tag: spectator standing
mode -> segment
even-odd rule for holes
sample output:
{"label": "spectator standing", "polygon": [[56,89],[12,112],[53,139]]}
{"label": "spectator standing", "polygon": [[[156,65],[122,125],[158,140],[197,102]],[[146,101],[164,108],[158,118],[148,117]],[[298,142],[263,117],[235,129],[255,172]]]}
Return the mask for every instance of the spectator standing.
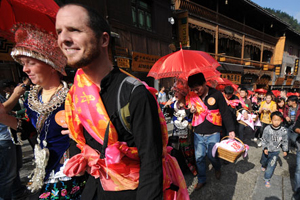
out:
{"label": "spectator standing", "polygon": [[277,104],[277,110],[279,111],[283,114],[285,107],[285,99],[281,97],[278,97],[276,102]]}
{"label": "spectator standing", "polygon": [[258,141],[258,147],[261,147],[262,145],[260,139],[266,126],[271,124],[272,122],[271,117],[271,113],[277,110],[277,108],[276,104],[272,99],[272,93],[267,93],[266,96],[266,100],[262,102],[261,103],[259,110],[261,124],[260,131],[258,132],[256,132],[256,137],[255,135],[254,141]]}
{"label": "spectator standing", "polygon": [[297,200],[300,199],[300,135],[300,118],[298,115],[295,125],[293,126],[293,130],[297,135],[296,141],[297,151],[296,161],[295,178],[295,182],[294,191],[293,200]]}
{"label": "spectator standing", "polygon": [[[0,124],[0,189],[1,187],[0,194],[0,199],[14,199],[16,200],[26,198],[30,193],[26,188],[26,187],[22,185],[19,174],[19,170],[22,165],[22,157],[21,146],[14,144],[11,137],[10,128],[4,124]],[[6,115],[6,113],[10,111],[18,101],[19,97],[25,92],[24,88],[21,85],[16,87],[13,93],[11,94],[9,99],[7,101],[0,93],[0,103],[3,108],[2,103],[7,105],[6,109],[0,110],[0,118]]]}
{"label": "spectator standing", "polygon": [[[246,88],[242,87],[240,90],[240,102],[241,106],[239,109],[239,111],[242,115],[244,119],[244,120],[248,120],[249,116],[248,115],[252,110],[252,105],[251,100],[247,98],[248,94],[248,90]],[[243,123],[239,123],[238,134],[239,137],[243,142],[245,133],[252,133],[253,131],[252,129],[245,124]]]}
{"label": "spectator standing", "polygon": [[157,100],[161,108],[162,110],[164,106],[167,101],[167,96],[165,92],[165,87],[163,86],[160,90],[158,94],[158,96]]}

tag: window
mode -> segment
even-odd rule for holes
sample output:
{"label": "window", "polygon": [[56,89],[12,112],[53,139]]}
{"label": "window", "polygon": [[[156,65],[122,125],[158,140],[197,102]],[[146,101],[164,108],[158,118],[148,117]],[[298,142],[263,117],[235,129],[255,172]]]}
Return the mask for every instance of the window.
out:
{"label": "window", "polygon": [[152,23],[151,8],[150,3],[145,0],[131,0],[131,5],[132,5],[131,9],[132,13],[132,19],[133,25],[139,28],[148,30],[149,31],[153,30],[152,29]]}

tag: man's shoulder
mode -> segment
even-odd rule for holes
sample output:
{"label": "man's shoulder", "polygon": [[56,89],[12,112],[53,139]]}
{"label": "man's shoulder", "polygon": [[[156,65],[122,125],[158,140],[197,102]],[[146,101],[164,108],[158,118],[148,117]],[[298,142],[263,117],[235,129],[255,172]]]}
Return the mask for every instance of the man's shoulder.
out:
{"label": "man's shoulder", "polygon": [[220,97],[220,96],[224,97],[222,93],[223,92],[221,92],[218,90],[214,88],[210,87],[209,88],[209,96],[213,96]]}

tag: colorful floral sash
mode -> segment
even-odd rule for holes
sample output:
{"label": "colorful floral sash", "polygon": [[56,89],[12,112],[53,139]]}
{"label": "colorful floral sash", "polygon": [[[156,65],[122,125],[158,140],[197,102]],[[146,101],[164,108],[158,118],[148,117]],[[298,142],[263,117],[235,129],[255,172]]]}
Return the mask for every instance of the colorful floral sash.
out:
{"label": "colorful floral sash", "polygon": [[226,94],[222,93],[224,97],[224,98],[226,101],[227,105],[229,105],[233,108],[237,108],[235,107],[239,105],[238,104],[240,103],[240,100],[238,99],[228,100],[225,95]]}
{"label": "colorful floral sash", "polygon": [[190,92],[186,97],[186,101],[189,105],[189,107],[193,105],[195,106],[197,111],[193,115],[192,126],[197,126],[204,122],[205,118],[206,119],[213,124],[218,126],[222,126],[222,120],[221,115],[219,109],[213,110],[209,110],[198,95],[193,92]]}
{"label": "colorful floral sash", "polygon": [[239,99],[240,103],[244,109],[249,110],[248,105],[246,105],[244,101],[240,96]]}
{"label": "colorful floral sash", "polygon": [[[80,174],[86,171],[96,178],[100,178],[102,186],[105,191],[112,191],[133,190],[138,187],[139,180],[140,160],[139,162],[138,152],[136,147],[128,147],[126,142],[119,142],[117,132],[112,123],[110,123],[108,145],[105,152],[106,158],[100,159],[99,153],[87,145],[83,133],[83,126],[93,138],[101,144],[103,144],[105,130],[110,120],[99,94],[99,88],[87,78],[82,69],[78,69],[75,78],[74,84],[70,90],[65,103],[66,109],[66,119],[72,136],[81,150],[81,154],[78,154],[70,159],[64,171],[65,175],[72,176]],[[184,178],[179,166],[175,158],[169,155],[167,151],[168,133],[166,123],[163,114],[158,106],[159,115],[161,126],[163,146],[163,153],[162,158],[164,178],[163,187],[164,195],[164,199],[170,200],[181,199],[189,199],[188,193]],[[179,187],[178,192],[168,189],[172,183]]]}

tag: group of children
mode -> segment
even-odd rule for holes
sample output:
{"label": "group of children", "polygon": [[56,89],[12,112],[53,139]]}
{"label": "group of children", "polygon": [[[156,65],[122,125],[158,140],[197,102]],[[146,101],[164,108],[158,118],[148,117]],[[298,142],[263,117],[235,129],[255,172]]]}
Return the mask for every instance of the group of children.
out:
{"label": "group of children", "polygon": [[[292,129],[294,128],[296,120],[300,113],[298,110],[298,96],[292,96],[288,97],[285,103],[285,97],[275,97],[272,92],[268,92],[265,96],[259,98],[257,94],[252,97],[248,98],[247,91],[244,87],[240,89],[234,98],[232,86],[227,86],[224,91],[228,105],[235,113],[237,110],[246,117],[251,112],[259,116],[260,123],[261,127],[255,127],[257,128],[251,131],[256,133],[253,141],[257,142],[258,147],[262,147],[262,154],[260,162],[261,164],[261,170],[265,172],[264,175],[265,185],[268,189],[270,186],[270,180],[275,170],[281,147],[283,151],[283,156],[287,156],[291,142],[289,142],[289,136],[293,133]],[[237,123],[239,127],[237,134],[242,141],[248,125],[240,122],[241,123]],[[233,104],[235,98],[237,99],[236,104]]]}

